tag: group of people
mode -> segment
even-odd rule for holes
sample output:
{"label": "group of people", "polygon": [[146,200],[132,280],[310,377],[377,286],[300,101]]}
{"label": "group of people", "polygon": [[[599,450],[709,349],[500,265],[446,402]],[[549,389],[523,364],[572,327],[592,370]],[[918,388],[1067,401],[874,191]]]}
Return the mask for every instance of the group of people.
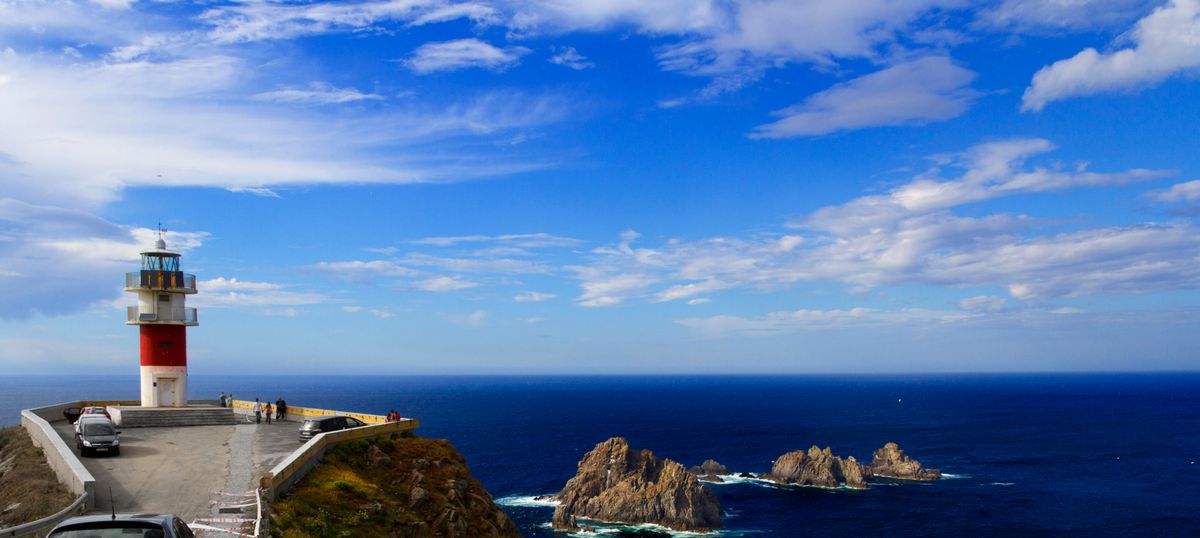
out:
{"label": "group of people", "polygon": [[[257,397],[252,407],[256,423],[261,423],[264,417],[269,425],[272,421],[272,416],[276,420],[283,420],[287,414],[287,402],[282,398],[278,398],[273,406],[270,402],[262,402]],[[219,396],[219,403],[220,407],[232,407],[234,402],[232,393],[227,395],[223,390]]]}
{"label": "group of people", "polygon": [[269,402],[262,402],[256,397],[253,409],[255,416],[256,423],[261,423],[263,416],[269,425],[272,421],[272,413],[276,420],[283,420],[287,413],[287,404],[285,400],[281,398],[277,398],[274,406]]}

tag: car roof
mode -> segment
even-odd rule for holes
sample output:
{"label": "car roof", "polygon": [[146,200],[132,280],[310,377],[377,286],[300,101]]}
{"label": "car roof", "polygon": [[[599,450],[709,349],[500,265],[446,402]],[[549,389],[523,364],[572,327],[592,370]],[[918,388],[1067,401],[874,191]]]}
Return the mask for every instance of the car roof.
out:
{"label": "car roof", "polygon": [[72,517],[64,521],[54,528],[58,530],[77,525],[82,525],[114,521],[122,522],[138,522],[159,524],[161,525],[170,524],[176,516],[169,514],[117,514],[114,516],[110,514],[101,514],[97,515],[92,515]]}
{"label": "car roof", "polygon": [[81,422],[90,421],[96,421],[111,422],[110,418],[106,416],[98,414],[90,414],[88,415],[81,415],[77,421],[77,423]]}
{"label": "car roof", "polygon": [[319,422],[339,418],[351,418],[341,415],[326,415],[328,416],[315,417],[307,420],[317,421]]}

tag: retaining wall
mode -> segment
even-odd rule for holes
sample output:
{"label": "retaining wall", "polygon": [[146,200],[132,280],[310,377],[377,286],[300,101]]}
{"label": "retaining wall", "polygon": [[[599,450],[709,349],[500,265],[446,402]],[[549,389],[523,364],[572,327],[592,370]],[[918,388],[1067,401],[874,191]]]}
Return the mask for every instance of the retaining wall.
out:
{"label": "retaining wall", "polygon": [[34,445],[42,449],[49,465],[54,471],[58,479],[68,490],[77,495],[86,495],[85,508],[88,512],[94,508],[94,495],[95,479],[49,423],[53,420],[63,420],[62,411],[68,407],[80,407],[80,402],[68,402],[44,407],[24,410],[21,413],[21,423],[30,436]]}
{"label": "retaining wall", "polygon": [[338,443],[413,430],[419,426],[417,419],[403,419],[399,422],[385,422],[362,427],[318,434],[278,464],[274,468],[261,478],[260,487],[267,491],[267,498],[273,501],[289,489],[315,466],[329,449]]}

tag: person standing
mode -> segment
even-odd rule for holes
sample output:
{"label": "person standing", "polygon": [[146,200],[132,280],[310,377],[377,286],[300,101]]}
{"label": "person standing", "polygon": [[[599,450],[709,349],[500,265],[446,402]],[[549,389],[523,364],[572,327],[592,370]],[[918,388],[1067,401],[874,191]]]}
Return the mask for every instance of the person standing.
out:
{"label": "person standing", "polygon": [[284,415],[284,401],[280,396],[275,403],[276,419],[278,420],[282,420]]}
{"label": "person standing", "polygon": [[255,415],[256,424],[261,423],[262,413],[262,404],[257,397],[253,406],[253,411]]}
{"label": "person standing", "polygon": [[264,407],[264,412],[266,419],[266,424],[272,424],[272,416],[273,412],[271,403],[267,402]]}
{"label": "person standing", "polygon": [[219,406],[223,408],[224,407],[226,407],[226,396],[224,392],[225,391],[221,391],[219,397]]}

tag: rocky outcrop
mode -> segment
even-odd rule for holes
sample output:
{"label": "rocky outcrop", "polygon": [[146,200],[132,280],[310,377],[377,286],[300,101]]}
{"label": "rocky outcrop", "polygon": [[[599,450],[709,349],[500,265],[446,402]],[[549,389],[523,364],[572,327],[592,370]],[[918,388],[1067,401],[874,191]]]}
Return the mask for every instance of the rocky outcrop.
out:
{"label": "rocky outcrop", "polygon": [[724,481],[719,475],[729,475],[729,470],[724,466],[712,459],[709,459],[700,465],[688,468],[688,472],[696,476],[700,481],[716,483],[723,483]]}
{"label": "rocky outcrop", "polygon": [[502,509],[495,504],[491,496],[469,472],[464,458],[448,441],[399,436],[342,443],[331,449],[287,497],[272,506],[271,535],[288,536],[366,536],[473,538],[478,537],[520,537],[520,532]]}
{"label": "rocky outcrop", "polygon": [[937,480],[941,478],[941,472],[936,469],[924,469],[918,461],[912,459],[903,452],[896,443],[890,442],[874,452],[873,459],[868,469],[871,475],[882,477],[911,480]]}
{"label": "rocky outcrop", "polygon": [[556,529],[577,529],[576,518],[581,517],[609,522],[632,523],[651,523],[682,531],[703,531],[722,527],[721,511],[717,498],[680,464],[668,459],[659,459],[649,450],[632,450],[624,438],[612,438],[597,445],[578,463],[578,472],[555,497],[560,503],[555,510],[552,522]]}
{"label": "rocky outcrop", "polygon": [[760,477],[781,484],[827,487],[832,488],[842,486],[857,489],[867,489],[866,474],[864,467],[851,456],[844,459],[833,455],[830,448],[821,449],[814,445],[807,451],[795,451],[787,453],[777,458],[770,472]]}

